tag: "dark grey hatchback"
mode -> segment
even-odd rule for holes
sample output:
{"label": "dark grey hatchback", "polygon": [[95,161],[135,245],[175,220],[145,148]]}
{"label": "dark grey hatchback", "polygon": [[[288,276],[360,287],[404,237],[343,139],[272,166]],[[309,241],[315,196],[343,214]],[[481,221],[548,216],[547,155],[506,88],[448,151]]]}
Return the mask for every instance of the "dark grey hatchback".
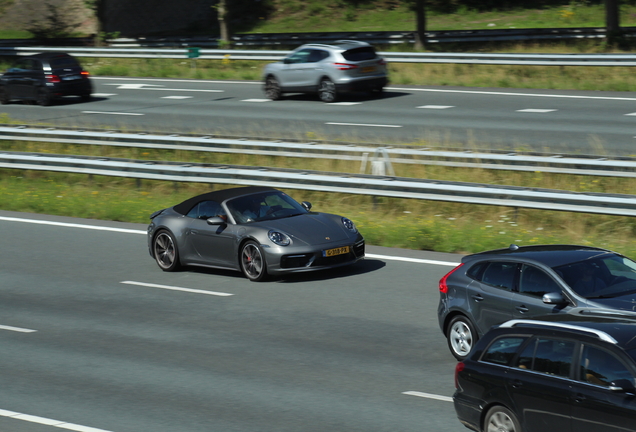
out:
{"label": "dark grey hatchback", "polygon": [[91,100],[92,84],[89,78],[89,73],[83,69],[79,62],[71,55],[59,52],[48,52],[19,58],[0,78],[0,103],[6,104],[13,100],[31,100],[42,106],[48,106],[56,99],[66,96],[78,96],[85,101]]}
{"label": "dark grey hatchback", "polygon": [[558,313],[579,313],[588,310],[610,310],[632,315],[636,304],[636,262],[612,251],[591,247],[570,245],[518,246],[512,244],[510,248],[484,252],[463,257],[462,263],[442,278],[439,283],[440,299],[438,310],[439,325],[447,340],[452,354],[459,360],[465,358],[479,338],[491,327],[511,319],[518,319]]}
{"label": "dark grey hatchback", "polygon": [[552,315],[546,320],[511,320],[490,331],[479,341],[470,355],[456,366],[455,375],[456,391],[453,398],[456,412],[460,422],[470,429],[481,432],[566,432],[619,432],[636,431],[636,320],[602,317],[572,317],[565,315]]}

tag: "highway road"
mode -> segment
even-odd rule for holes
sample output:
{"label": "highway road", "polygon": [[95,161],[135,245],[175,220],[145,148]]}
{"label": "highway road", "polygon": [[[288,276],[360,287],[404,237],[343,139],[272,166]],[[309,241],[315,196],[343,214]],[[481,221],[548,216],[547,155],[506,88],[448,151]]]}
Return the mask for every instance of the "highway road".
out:
{"label": "highway road", "polygon": [[[88,220],[0,211],[0,370],[0,430],[10,432],[149,432],[252,432],[398,431],[457,432],[466,430],[456,419],[452,403],[454,362],[436,322],[437,281],[461,259],[458,255],[369,247],[367,259],[350,267],[323,273],[309,273],[261,283],[250,282],[239,273],[195,270],[163,273],[147,253],[145,225]],[[53,113],[79,109],[80,104],[47,110]],[[13,108],[45,112],[38,107],[18,107]]]}
{"label": "highway road", "polygon": [[313,139],[362,140],[390,144],[425,141],[434,146],[457,146],[510,150],[517,149],[557,152],[620,155],[633,155],[636,130],[636,97],[630,93],[546,90],[389,86],[382,97],[369,97],[358,94],[350,95],[335,103],[325,104],[310,95],[289,95],[282,101],[270,101],[264,98],[260,83],[244,81],[207,81],[116,77],[95,77],[95,99],[84,104],[75,98],[68,98],[56,106],[46,107],[17,103],[3,106],[0,110],[12,119],[27,123],[39,122],[53,126],[95,127],[155,132],[209,134],[238,136]]}

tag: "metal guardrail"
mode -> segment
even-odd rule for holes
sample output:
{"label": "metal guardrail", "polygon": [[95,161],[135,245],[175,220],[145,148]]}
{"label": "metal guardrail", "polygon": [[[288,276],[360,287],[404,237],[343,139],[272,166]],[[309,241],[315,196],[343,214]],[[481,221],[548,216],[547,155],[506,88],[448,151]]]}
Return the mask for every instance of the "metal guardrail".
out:
{"label": "metal guardrail", "polygon": [[[491,54],[469,53],[417,53],[395,52],[379,52],[388,62],[401,63],[436,63],[501,65],[558,66],[636,66],[636,54]],[[76,47],[0,47],[0,56],[15,56],[28,55],[48,51],[64,51],[79,57],[120,58],[158,58],[181,59],[189,58],[189,52],[187,48],[110,48]],[[199,59],[273,61],[278,61],[288,55],[290,51],[266,50],[201,49],[199,49]]]}
{"label": "metal guardrail", "polygon": [[387,156],[390,163],[405,164],[438,165],[456,167],[522,171],[531,172],[538,171],[564,174],[587,175],[636,178],[636,158],[626,157],[612,159],[607,157],[558,154],[547,154],[524,152],[475,152],[440,150],[413,146],[392,146],[343,143],[266,141],[253,139],[240,139],[218,138],[206,136],[188,136],[129,133],[25,127],[0,126],[0,139],[5,140],[115,146],[153,149],[265,155],[284,157],[333,159],[361,161],[366,169],[367,161],[372,161],[379,150]]}
{"label": "metal guardrail", "polygon": [[225,165],[191,164],[104,158],[9,152],[1,152],[0,157],[0,168],[52,171],[180,182],[197,182],[248,185],[264,185],[280,188],[325,191],[352,194],[455,202],[477,204],[626,216],[636,216],[636,195],[578,193],[545,189],[438,181],[393,177],[386,177],[325,172]]}

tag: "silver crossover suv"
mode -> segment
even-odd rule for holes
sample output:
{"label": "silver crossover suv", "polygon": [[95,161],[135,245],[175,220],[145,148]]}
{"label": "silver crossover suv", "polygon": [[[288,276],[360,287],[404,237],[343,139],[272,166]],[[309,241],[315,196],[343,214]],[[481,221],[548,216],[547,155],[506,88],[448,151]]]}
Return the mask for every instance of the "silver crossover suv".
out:
{"label": "silver crossover suv", "polygon": [[387,66],[385,60],[377,54],[373,46],[364,42],[349,40],[342,40],[327,44],[306,44],[299,47],[283,60],[275,63],[268,64],[263,70],[264,88],[267,97],[273,100],[280,99],[284,93],[317,93],[320,99],[325,102],[334,102],[341,92],[364,91],[381,93],[388,82]]}

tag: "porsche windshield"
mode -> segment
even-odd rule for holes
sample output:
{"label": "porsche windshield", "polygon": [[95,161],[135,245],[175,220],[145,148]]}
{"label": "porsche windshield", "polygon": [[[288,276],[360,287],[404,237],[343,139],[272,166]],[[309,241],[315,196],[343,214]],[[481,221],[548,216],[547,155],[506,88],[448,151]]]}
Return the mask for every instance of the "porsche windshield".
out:
{"label": "porsche windshield", "polygon": [[627,294],[636,293],[636,262],[619,255],[606,255],[601,259],[588,260],[553,268],[573,290],[578,294],[589,299],[618,297]]}
{"label": "porsche windshield", "polygon": [[227,206],[234,219],[238,223],[248,223],[294,216],[307,213],[307,210],[300,204],[286,194],[281,192],[276,191],[274,192],[260,193],[241,197],[233,199],[227,202]]}

